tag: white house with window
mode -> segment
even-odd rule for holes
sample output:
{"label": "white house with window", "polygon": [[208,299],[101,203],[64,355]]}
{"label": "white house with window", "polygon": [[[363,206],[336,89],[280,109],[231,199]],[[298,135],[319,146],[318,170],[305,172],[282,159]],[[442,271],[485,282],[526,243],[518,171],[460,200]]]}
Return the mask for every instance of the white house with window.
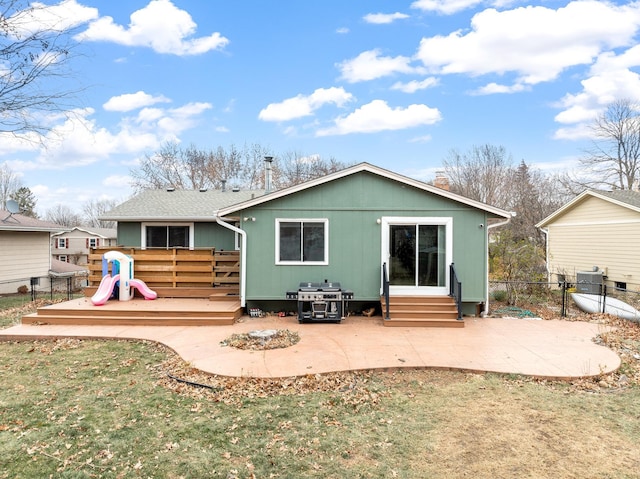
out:
{"label": "white house with window", "polygon": [[21,287],[40,289],[49,287],[49,279],[53,270],[52,266],[51,245],[51,235],[63,232],[65,227],[0,209],[0,294],[15,293]]}
{"label": "white house with window", "polygon": [[88,264],[88,259],[91,249],[113,246],[117,245],[117,229],[81,227],[74,227],[68,231],[62,232],[52,235],[51,242],[51,253],[53,258],[60,261],[77,265],[84,266]]}

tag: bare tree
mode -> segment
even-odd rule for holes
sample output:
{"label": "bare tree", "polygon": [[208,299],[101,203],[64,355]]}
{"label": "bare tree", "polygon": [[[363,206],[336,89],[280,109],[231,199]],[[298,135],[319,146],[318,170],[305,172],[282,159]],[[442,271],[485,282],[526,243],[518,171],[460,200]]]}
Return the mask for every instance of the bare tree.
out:
{"label": "bare tree", "polygon": [[113,221],[103,221],[98,218],[118,205],[118,202],[114,200],[90,200],[82,205],[83,216],[83,224],[87,226],[99,228],[115,228],[117,224]]}
{"label": "bare tree", "polygon": [[523,159],[519,166],[511,170],[509,191],[506,199],[508,203],[506,206],[508,210],[516,212],[516,216],[510,220],[509,228],[512,232],[513,239],[518,240],[532,241],[539,245],[544,245],[546,239],[541,231],[535,225],[562,205],[567,199],[563,193],[562,188],[553,177],[549,177],[540,171],[529,167]]}
{"label": "bare tree", "polygon": [[82,225],[82,217],[67,206],[58,204],[45,212],[45,220],[67,227],[73,227]]}
{"label": "bare tree", "polygon": [[448,157],[443,161],[444,170],[449,180],[452,191],[472,199],[503,208],[508,204],[507,199],[508,182],[511,176],[512,158],[506,151],[504,147],[486,144],[479,146],[473,146],[467,153],[461,153],[456,150],[451,150]]}
{"label": "bare tree", "polygon": [[327,160],[323,159],[320,155],[314,155],[306,156],[298,152],[286,152],[279,160],[277,164],[277,184],[281,186],[290,186],[299,184],[313,179],[318,178],[343,169],[349,165],[343,163],[332,157]]}
{"label": "bare tree", "polygon": [[281,188],[300,183],[345,168],[344,164],[333,158],[326,160],[317,155],[305,156],[299,153],[287,153],[281,157],[276,156],[268,149],[258,144],[245,145],[241,150],[233,145],[227,149],[220,147],[214,150],[202,150],[192,146],[184,150],[176,143],[167,143],[157,152],[144,158],[138,167],[130,172],[137,191],[150,188],[163,188],[170,186],[181,189],[220,188],[224,180],[230,187],[235,186],[248,189],[260,189],[265,187],[265,156],[273,156],[273,187]]}
{"label": "bare tree", "polygon": [[6,209],[7,201],[13,198],[18,189],[22,186],[19,177],[5,164],[0,164],[0,209]]}
{"label": "bare tree", "polygon": [[0,35],[3,41],[0,45],[0,57],[2,61],[2,75],[0,75],[0,130],[21,137],[27,137],[32,133],[44,133],[49,131],[44,113],[56,112],[70,115],[72,110],[71,100],[75,97],[77,90],[60,88],[61,80],[70,77],[69,65],[76,42],[73,38],[73,29],[66,18],[55,16],[55,10],[50,6],[26,0],[0,0]]}
{"label": "bare tree", "polygon": [[580,183],[586,187],[602,187],[618,189],[632,189],[639,179],[640,159],[640,104],[627,99],[614,101],[601,115],[599,115],[591,126],[594,137],[592,146],[587,152],[587,156],[581,160],[581,164],[587,168],[586,178],[573,181]]}

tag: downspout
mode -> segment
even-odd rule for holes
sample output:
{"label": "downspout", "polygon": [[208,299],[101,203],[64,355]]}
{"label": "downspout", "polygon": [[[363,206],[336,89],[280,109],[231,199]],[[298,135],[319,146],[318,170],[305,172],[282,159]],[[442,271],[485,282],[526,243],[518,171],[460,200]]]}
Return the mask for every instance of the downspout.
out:
{"label": "downspout", "polygon": [[487,251],[486,282],[487,287],[485,303],[485,308],[483,312],[484,315],[487,315],[489,311],[489,287],[488,289],[489,281],[489,256],[488,252],[489,244],[489,230],[495,228],[503,226],[508,224],[511,220],[516,214],[515,212],[511,212],[511,217],[506,220],[496,223],[487,225]]}
{"label": "downspout", "polygon": [[543,228],[539,228],[539,229],[545,236],[545,268],[547,272],[548,277],[548,281],[550,284],[551,280],[551,272],[549,268],[549,260],[548,262],[549,254],[549,241],[548,236],[549,232],[548,229]]}
{"label": "downspout", "polygon": [[216,222],[223,227],[235,232],[241,236],[241,258],[240,281],[240,295],[241,307],[246,307],[246,244],[247,244],[245,231],[230,224],[222,220],[216,213],[215,218]]}

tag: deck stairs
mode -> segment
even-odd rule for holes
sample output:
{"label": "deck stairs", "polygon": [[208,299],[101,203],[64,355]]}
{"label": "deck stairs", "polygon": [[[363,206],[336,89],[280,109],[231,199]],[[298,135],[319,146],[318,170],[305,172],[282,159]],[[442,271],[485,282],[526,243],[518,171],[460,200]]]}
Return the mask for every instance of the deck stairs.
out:
{"label": "deck stairs", "polygon": [[[384,320],[384,326],[391,327],[464,327],[464,320],[458,320],[458,313],[456,304],[454,299],[448,296],[396,296],[392,295],[389,299],[389,306],[390,318]],[[381,305],[384,318],[385,317],[386,307],[385,296],[381,296]]]}

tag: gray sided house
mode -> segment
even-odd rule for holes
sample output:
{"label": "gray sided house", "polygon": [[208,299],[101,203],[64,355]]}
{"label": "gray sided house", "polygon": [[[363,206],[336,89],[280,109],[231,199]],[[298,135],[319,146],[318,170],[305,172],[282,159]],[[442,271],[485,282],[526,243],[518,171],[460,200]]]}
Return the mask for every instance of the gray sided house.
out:
{"label": "gray sided house", "polygon": [[365,163],[361,163],[318,179],[277,191],[267,193],[252,191],[147,191],[111,211],[104,219],[118,221],[118,243],[128,247],[214,247],[218,249],[239,249],[241,253],[240,295],[243,306],[267,308],[283,301],[288,290],[296,289],[301,282],[339,282],[343,288],[353,291],[355,302],[379,304],[383,286],[383,264],[388,272],[390,294],[397,296],[440,296],[448,294],[451,282],[450,265],[455,263],[455,270],[462,285],[462,301],[465,314],[475,314],[477,305],[488,302],[488,225],[493,221],[510,219],[509,212],[462,197],[451,192]]}

